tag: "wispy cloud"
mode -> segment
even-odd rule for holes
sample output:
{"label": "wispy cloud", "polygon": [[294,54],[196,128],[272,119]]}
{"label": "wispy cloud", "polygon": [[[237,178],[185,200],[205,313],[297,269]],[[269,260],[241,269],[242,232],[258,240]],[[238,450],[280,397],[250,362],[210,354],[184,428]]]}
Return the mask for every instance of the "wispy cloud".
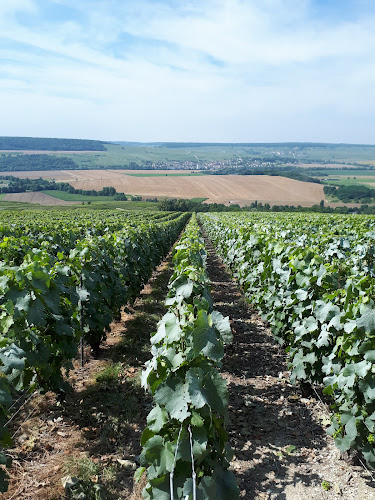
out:
{"label": "wispy cloud", "polygon": [[196,1],[105,0],[14,0],[0,3],[0,99],[2,114],[0,135],[51,135],[131,140],[175,140],[254,141],[301,140],[375,142],[368,125],[375,110],[374,98],[375,9],[370,2],[343,0],[324,2],[316,0],[219,0]]}

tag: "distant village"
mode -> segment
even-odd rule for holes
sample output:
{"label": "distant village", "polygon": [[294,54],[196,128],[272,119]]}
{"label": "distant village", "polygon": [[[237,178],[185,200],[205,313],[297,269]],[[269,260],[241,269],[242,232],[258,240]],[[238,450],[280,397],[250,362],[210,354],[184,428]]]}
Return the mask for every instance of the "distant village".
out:
{"label": "distant village", "polygon": [[225,167],[240,167],[265,168],[280,163],[280,160],[276,159],[272,161],[263,161],[256,159],[248,158],[244,159],[240,157],[234,159],[209,161],[200,160],[202,161],[184,161],[178,160],[154,162],[152,164],[152,168],[157,169],[182,170],[219,170]]}

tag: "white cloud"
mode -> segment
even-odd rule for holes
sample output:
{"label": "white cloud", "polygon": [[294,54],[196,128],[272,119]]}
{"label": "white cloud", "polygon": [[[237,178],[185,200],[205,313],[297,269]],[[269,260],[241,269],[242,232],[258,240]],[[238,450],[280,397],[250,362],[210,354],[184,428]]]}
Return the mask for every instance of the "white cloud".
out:
{"label": "white cloud", "polygon": [[[311,18],[312,1],[278,0],[230,0],[187,1],[178,7],[158,2],[85,1],[53,0],[55,4],[80,9],[80,15],[68,21],[36,24],[42,3],[27,0],[0,3],[0,36],[6,42],[0,50],[0,78],[2,119],[0,135],[53,135],[132,140],[178,140],[247,141],[302,140],[370,142],[369,120],[375,110],[373,91],[375,80],[374,60],[375,34],[371,15],[350,20]],[[21,11],[33,13],[29,23],[19,24],[16,14]]]}

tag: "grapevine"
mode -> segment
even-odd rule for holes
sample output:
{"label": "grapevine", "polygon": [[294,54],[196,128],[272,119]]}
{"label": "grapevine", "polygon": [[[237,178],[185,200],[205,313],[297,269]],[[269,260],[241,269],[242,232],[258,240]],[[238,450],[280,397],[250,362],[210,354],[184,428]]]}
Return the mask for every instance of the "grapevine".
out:
{"label": "grapevine", "polygon": [[224,344],[233,340],[228,318],[224,318],[218,311],[213,311],[208,278],[205,269],[206,254],[204,244],[194,215],[174,252],[174,272],[171,278],[166,303],[168,311],[158,325],[158,331],[151,336],[153,358],[147,362],[142,378],[143,386],[150,388],[155,404],[147,419],[147,426],[142,436],[141,468],[137,472],[138,478],[147,467],[148,482],[144,491],[144,498],[158,500],[204,498],[238,499],[238,489],[233,475],[228,469],[232,453],[227,443],[226,423],[227,419],[228,394],[225,382],[218,371],[224,352]]}

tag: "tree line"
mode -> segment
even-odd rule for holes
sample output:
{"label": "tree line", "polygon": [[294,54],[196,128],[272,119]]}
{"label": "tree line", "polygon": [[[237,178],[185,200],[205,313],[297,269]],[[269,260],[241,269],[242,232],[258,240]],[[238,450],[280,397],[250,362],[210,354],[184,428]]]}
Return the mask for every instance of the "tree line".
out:
{"label": "tree line", "polygon": [[335,207],[325,206],[324,200],[317,204],[310,207],[306,207],[290,205],[272,205],[268,203],[261,204],[256,201],[245,207],[241,207],[237,204],[232,204],[228,206],[216,203],[207,204],[185,199],[167,199],[159,202],[159,209],[164,211],[213,212],[246,212],[250,211],[265,212],[300,212],[349,214],[353,213],[364,214],[375,214],[375,206],[371,206],[364,204],[359,207]]}
{"label": "tree line", "polygon": [[123,193],[118,193],[114,187],[103,187],[103,189],[99,191],[95,190],[90,190],[76,189],[68,183],[51,181],[42,178],[34,179],[30,179],[28,178],[22,179],[12,176],[0,176],[0,180],[5,180],[10,182],[6,185],[0,185],[0,193],[18,193],[30,191],[34,192],[48,190],[55,190],[67,192],[73,194],[77,194],[89,196],[114,196],[116,201],[126,201],[128,197]]}

